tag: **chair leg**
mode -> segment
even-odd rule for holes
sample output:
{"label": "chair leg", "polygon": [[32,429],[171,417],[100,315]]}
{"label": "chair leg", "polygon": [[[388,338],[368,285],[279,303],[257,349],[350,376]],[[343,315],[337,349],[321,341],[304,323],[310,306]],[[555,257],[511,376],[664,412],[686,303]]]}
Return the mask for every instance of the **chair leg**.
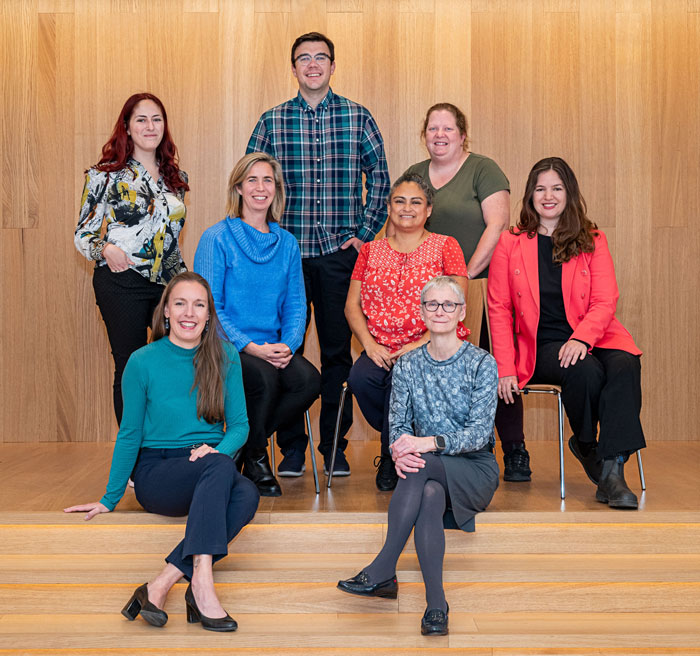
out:
{"label": "chair leg", "polygon": [[269,441],[270,447],[270,459],[271,469],[274,476],[276,470],[275,463],[275,432],[270,437]]}
{"label": "chair leg", "polygon": [[565,499],[565,486],[564,463],[564,421],[563,406],[561,398],[561,393],[557,393],[559,427],[559,443],[560,477],[560,490],[561,500]]}
{"label": "chair leg", "polygon": [[306,409],[305,416],[308,436],[309,438],[309,447],[312,465],[312,468],[314,479],[315,490],[317,495],[320,493],[320,489],[318,475],[314,445],[310,417],[308,409]]}
{"label": "chair leg", "polygon": [[330,462],[330,466],[328,473],[327,488],[331,488],[333,473],[333,469],[336,456],[343,410],[348,388],[346,381],[343,385],[340,397],[339,408],[335,428],[332,452],[332,456]]}
{"label": "chair leg", "polygon": [[638,469],[639,473],[641,487],[642,491],[646,490],[645,480],[643,466],[642,461],[641,450],[637,450],[636,454],[637,456]]}

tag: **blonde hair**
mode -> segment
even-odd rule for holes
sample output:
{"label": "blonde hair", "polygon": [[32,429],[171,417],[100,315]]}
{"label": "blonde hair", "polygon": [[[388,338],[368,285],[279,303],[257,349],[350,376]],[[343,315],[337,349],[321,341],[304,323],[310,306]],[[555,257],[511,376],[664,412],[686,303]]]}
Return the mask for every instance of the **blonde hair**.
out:
{"label": "blonde hair", "polygon": [[272,167],[275,184],[275,196],[268,210],[266,218],[267,222],[278,222],[283,214],[285,203],[285,189],[281,166],[278,161],[268,154],[260,152],[254,152],[246,155],[235,165],[229,177],[226,208],[226,215],[233,218],[241,217],[242,207],[242,198],[238,188],[254,165],[259,162],[266,162]]}

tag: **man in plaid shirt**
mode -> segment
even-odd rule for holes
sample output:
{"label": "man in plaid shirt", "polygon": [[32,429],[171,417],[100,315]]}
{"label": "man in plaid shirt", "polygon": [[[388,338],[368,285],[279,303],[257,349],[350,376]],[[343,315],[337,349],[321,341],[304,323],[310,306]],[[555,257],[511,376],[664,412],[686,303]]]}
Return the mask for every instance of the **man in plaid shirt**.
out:
{"label": "man in plaid shirt", "polygon": [[[291,51],[292,70],[300,89],[296,97],[265,112],[259,120],[248,143],[247,152],[268,152],[282,164],[288,201],[280,224],[296,237],[300,246],[307,299],[307,324],[313,307],[321,354],[321,377],[320,452],[324,455],[325,471],[329,470],[335,424],[342,384],[346,379],[352,364],[350,349],[351,333],[344,316],[344,309],[350,278],[358,252],[363,243],[372,240],[387,219],[386,203],[390,182],[381,134],[370,112],[362,106],[336,94],[330,88],[330,78],[335,69],[334,44],[323,34],[312,32],[296,38]],[[302,417],[277,435],[284,458],[279,467],[280,476],[300,476],[304,469],[304,457],[307,441]],[[347,443],[345,436],[352,422],[352,403],[346,403],[341,424],[341,437],[333,475],[350,475],[350,469],[344,454]],[[367,195],[363,204],[363,173]]]}

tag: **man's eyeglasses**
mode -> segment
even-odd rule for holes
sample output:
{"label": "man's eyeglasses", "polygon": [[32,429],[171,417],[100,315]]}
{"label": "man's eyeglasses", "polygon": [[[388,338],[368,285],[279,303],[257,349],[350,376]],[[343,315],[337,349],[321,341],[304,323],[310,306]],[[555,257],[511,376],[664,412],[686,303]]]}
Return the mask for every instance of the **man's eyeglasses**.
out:
{"label": "man's eyeglasses", "polygon": [[437,311],[439,307],[442,307],[443,311],[447,313],[454,313],[458,306],[464,305],[464,303],[457,303],[449,301],[444,302],[440,303],[436,301],[427,301],[422,303],[426,311],[433,312]]}
{"label": "man's eyeglasses", "polygon": [[324,53],[320,53],[313,56],[306,54],[302,54],[295,58],[294,62],[305,66],[311,63],[312,59],[317,63],[321,64],[325,64],[331,61],[330,56]]}

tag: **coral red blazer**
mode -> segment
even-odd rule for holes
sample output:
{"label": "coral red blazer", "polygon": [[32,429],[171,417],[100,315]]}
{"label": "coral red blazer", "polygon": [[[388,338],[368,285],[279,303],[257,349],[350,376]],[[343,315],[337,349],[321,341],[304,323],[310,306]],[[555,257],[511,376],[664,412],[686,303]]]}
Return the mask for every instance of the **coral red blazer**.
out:
{"label": "coral red blazer", "polygon": [[[493,351],[498,367],[498,377],[517,376],[521,388],[529,381],[535,369],[537,336],[540,308],[540,301],[537,238],[528,238],[526,234],[514,235],[507,231],[502,233],[490,263],[488,281],[488,305]],[[573,329],[572,337],[595,347],[623,350],[636,355],[641,354],[631,335],[615,317],[616,306],[619,295],[612,259],[604,233],[600,231],[594,238],[595,250],[591,253],[584,253],[562,264],[562,291],[567,320]]]}

